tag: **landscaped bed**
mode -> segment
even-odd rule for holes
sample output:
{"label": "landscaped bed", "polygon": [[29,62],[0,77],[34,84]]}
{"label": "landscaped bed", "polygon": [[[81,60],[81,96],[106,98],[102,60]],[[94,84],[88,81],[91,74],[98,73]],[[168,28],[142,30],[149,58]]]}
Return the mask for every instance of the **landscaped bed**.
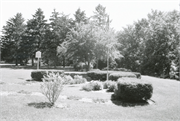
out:
{"label": "landscaped bed", "polygon": [[[1,91],[0,100],[0,121],[12,121],[16,120],[23,121],[27,120],[50,121],[58,121],[62,119],[69,120],[67,119],[76,120],[91,119],[98,120],[102,119],[117,120],[133,120],[143,121],[150,120],[157,121],[161,120],[166,121],[173,120],[180,120],[179,114],[180,104],[178,99],[180,83],[176,81],[167,79],[162,79],[146,76],[142,76],[142,80],[149,83],[153,84],[153,94],[150,103],[125,103],[121,101],[117,100],[111,100],[111,96],[114,92],[106,92],[106,89],[101,90],[97,91],[86,91],[82,90],[82,86],[89,83],[89,82],[81,84],[65,85],[61,94],[56,103],[60,106],[51,108],[48,105],[48,101],[45,96],[41,94],[40,86],[43,82],[29,81],[25,80],[31,80],[30,74],[32,70],[16,69],[18,70],[6,69],[0,69],[2,77],[0,81],[0,93]],[[111,103],[107,102],[110,101]]]}

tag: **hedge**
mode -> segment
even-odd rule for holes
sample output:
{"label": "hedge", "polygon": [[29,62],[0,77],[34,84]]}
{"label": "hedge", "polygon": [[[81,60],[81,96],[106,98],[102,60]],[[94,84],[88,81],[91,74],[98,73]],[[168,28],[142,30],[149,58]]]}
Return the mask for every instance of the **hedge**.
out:
{"label": "hedge", "polygon": [[87,71],[87,76],[88,76],[93,80],[95,80],[106,81],[107,73],[107,71],[89,71],[88,73]]}
{"label": "hedge", "polygon": [[109,78],[110,80],[117,81],[118,79],[123,77],[136,78],[136,75],[134,73],[130,72],[112,72],[111,74],[110,72]]}
{"label": "hedge", "polygon": [[59,73],[60,75],[65,73],[64,72],[63,70],[53,70],[47,71],[41,70],[39,71],[32,71],[31,74],[31,78],[35,80],[36,81],[42,81],[43,76],[45,76],[51,73],[56,73],[54,74]]}
{"label": "hedge", "polygon": [[119,78],[117,84],[117,88],[114,93],[115,98],[118,99],[125,101],[132,102],[137,102],[146,101],[152,97],[153,89],[152,84],[146,82],[140,79],[126,78]]}

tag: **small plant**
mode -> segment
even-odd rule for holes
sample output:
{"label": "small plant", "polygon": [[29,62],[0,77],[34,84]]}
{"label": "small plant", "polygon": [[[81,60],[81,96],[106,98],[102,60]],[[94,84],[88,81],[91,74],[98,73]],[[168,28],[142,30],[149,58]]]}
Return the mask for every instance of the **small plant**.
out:
{"label": "small plant", "polygon": [[114,91],[117,87],[117,82],[113,81],[105,81],[103,84],[103,88],[108,90],[106,91],[108,92],[114,92]]}
{"label": "small plant", "polygon": [[74,76],[74,80],[73,84],[79,84],[87,82],[87,80],[81,76],[77,75]]}
{"label": "small plant", "polygon": [[42,94],[43,94],[47,97],[52,106],[54,105],[59,96],[62,91],[63,87],[63,79],[59,74],[59,73],[50,73],[45,76],[44,77],[42,80],[43,80],[43,85],[42,83],[41,88]]}
{"label": "small plant", "polygon": [[93,89],[93,91],[102,90],[102,86],[101,82],[95,81],[91,81],[93,82],[90,82],[82,87],[82,90],[88,91],[92,91]]}
{"label": "small plant", "polygon": [[64,79],[63,84],[69,84],[73,82],[74,81],[72,77],[69,75],[64,75]]}

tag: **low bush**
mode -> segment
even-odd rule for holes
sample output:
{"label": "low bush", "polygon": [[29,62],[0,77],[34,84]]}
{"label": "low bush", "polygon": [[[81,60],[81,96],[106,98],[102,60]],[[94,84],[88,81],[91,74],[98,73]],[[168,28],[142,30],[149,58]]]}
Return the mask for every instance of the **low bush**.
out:
{"label": "low bush", "polygon": [[55,70],[47,71],[41,70],[39,71],[32,71],[31,74],[31,78],[35,80],[36,81],[42,81],[42,78],[47,75],[52,73],[57,74],[58,72],[59,75],[63,75],[64,73],[64,71],[62,70]]}
{"label": "low bush", "polygon": [[63,78],[58,74],[60,73],[49,73],[51,74],[46,74],[48,75],[44,76],[43,80],[43,84],[41,84],[41,90],[43,94],[47,97],[52,106],[54,105],[54,104],[58,98],[63,88]]}
{"label": "low bush", "polygon": [[87,76],[88,76],[93,80],[97,80],[106,81],[107,73],[106,71],[102,71],[96,70],[98,71],[91,71],[87,72]]}
{"label": "low bush", "polygon": [[112,70],[117,71],[129,72],[133,72],[129,69],[123,68],[116,68]]}
{"label": "low bush", "polygon": [[124,101],[133,102],[137,102],[146,101],[151,98],[153,91],[153,89],[152,84],[151,84],[139,79],[127,78],[121,78],[119,79],[118,80],[117,85],[117,89],[115,90],[114,95],[116,99],[120,99]]}
{"label": "low bush", "polygon": [[69,75],[64,75],[64,79],[63,84],[69,84],[74,81],[72,77]]}
{"label": "low bush", "polygon": [[102,90],[102,86],[101,82],[95,81],[91,81],[93,82],[90,82],[82,87],[82,90],[89,91],[93,91]]}
{"label": "low bush", "polygon": [[87,82],[87,80],[81,76],[77,75],[75,75],[74,78],[74,80],[69,83],[72,84],[79,84]]}
{"label": "low bush", "polygon": [[31,74],[31,78],[35,80],[36,81],[42,81],[43,76],[48,74],[47,73],[46,71],[32,71]]}
{"label": "low bush", "polygon": [[110,80],[117,81],[118,79],[123,77],[136,78],[136,75],[134,73],[130,72],[112,72],[111,74],[110,72],[109,78]]}
{"label": "low bush", "polygon": [[109,80],[110,81],[106,81],[103,83],[103,87],[105,90],[106,88],[108,92],[114,92],[114,91],[117,87],[117,82]]}

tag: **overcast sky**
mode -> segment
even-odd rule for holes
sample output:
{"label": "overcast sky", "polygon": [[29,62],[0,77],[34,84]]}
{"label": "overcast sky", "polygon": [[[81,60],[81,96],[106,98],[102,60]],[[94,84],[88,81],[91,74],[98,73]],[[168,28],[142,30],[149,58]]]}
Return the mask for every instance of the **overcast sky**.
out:
{"label": "overcast sky", "polygon": [[6,25],[6,21],[10,18],[15,16],[17,12],[22,13],[22,14],[25,20],[31,19],[33,14],[35,14],[36,10],[40,8],[44,11],[45,19],[49,19],[54,8],[55,10],[59,12],[64,12],[64,14],[70,14],[70,17],[73,17],[73,15],[78,8],[80,8],[85,11],[86,14],[89,18],[92,14],[93,16],[93,11],[95,11],[95,7],[99,4],[104,5],[102,6],[106,7],[106,11],[110,16],[111,21],[112,19],[111,27],[113,27],[117,31],[122,29],[122,27],[126,27],[126,25],[131,24],[135,21],[139,20],[143,18],[147,18],[147,14],[151,12],[151,9],[156,10],[164,11],[165,12],[175,10],[179,10],[179,4],[180,0],[0,0],[0,31],[2,30],[2,26]]}

